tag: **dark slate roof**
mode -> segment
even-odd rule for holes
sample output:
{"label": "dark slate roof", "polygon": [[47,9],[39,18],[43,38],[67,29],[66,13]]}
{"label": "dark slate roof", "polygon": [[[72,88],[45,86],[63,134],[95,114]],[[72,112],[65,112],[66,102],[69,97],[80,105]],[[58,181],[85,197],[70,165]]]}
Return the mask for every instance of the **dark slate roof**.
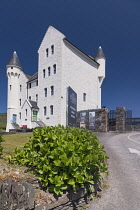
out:
{"label": "dark slate roof", "polygon": [[28,81],[31,77],[30,75],[25,74],[25,76],[27,77]]}
{"label": "dark slate roof", "polygon": [[74,47],[75,48],[79,51],[85,56],[94,62],[98,65],[100,64],[94,59],[96,58],[94,58],[90,56],[89,56],[82,51],[78,48],[65,38],[63,40],[67,43]]}
{"label": "dark slate roof", "polygon": [[30,82],[34,80],[38,79],[38,73],[37,71],[34,75],[29,78],[28,82]]}
{"label": "dark slate roof", "polygon": [[98,49],[97,53],[95,58],[105,58],[104,52],[103,51],[101,47],[101,45]]}
{"label": "dark slate roof", "polygon": [[22,68],[19,60],[16,52],[14,50],[14,52],[9,62],[8,61],[7,67],[17,67],[21,69],[22,71],[23,69]]}
{"label": "dark slate roof", "polygon": [[29,100],[29,104],[30,103],[32,108],[39,109],[38,105],[37,107],[37,102]]}

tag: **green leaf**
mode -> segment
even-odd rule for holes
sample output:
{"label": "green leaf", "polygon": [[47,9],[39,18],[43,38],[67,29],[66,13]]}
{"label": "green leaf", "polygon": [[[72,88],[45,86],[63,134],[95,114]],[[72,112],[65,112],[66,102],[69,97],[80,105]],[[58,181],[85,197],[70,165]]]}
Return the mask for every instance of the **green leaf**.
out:
{"label": "green leaf", "polygon": [[54,163],[56,166],[60,166],[61,165],[61,161],[59,160],[55,160]]}
{"label": "green leaf", "polygon": [[74,179],[70,179],[68,182],[69,185],[75,185],[75,183]]}
{"label": "green leaf", "polygon": [[48,170],[47,164],[46,166],[44,163],[43,168],[43,173],[47,172]]}

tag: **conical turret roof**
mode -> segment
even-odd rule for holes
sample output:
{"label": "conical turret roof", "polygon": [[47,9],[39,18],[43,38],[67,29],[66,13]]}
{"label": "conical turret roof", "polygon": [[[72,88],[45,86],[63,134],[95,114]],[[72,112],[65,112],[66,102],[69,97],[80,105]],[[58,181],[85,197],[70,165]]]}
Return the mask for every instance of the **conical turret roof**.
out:
{"label": "conical turret roof", "polygon": [[105,58],[105,56],[101,46],[98,48],[98,49],[95,59],[98,58]]}
{"label": "conical turret roof", "polygon": [[16,51],[15,50],[11,58],[6,67],[16,67],[21,69],[22,70],[23,70],[21,66],[20,62],[17,55]]}

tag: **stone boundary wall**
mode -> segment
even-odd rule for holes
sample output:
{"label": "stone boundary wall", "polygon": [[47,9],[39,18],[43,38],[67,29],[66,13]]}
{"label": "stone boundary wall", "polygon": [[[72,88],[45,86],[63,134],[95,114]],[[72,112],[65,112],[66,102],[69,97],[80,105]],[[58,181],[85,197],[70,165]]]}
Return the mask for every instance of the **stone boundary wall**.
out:
{"label": "stone boundary wall", "polygon": [[29,209],[27,210],[34,209],[34,202],[35,190],[33,185],[26,182],[24,182],[13,180],[9,177],[8,176],[6,180],[4,183],[1,179],[0,182],[0,210],[22,210]]}
{"label": "stone boundary wall", "polygon": [[[83,128],[87,128],[86,129],[98,132],[107,132],[108,130],[108,114],[109,110],[107,108],[103,108],[101,109],[94,109],[86,110],[82,110],[77,113],[77,127]],[[92,115],[93,112],[93,117],[91,116],[92,117],[90,121],[90,114]]]}

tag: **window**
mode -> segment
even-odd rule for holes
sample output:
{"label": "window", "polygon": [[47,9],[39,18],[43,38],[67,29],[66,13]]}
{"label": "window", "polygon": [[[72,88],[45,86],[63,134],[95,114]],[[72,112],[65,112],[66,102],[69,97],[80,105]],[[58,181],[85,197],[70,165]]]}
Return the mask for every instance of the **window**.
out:
{"label": "window", "polygon": [[38,80],[36,80],[36,86],[38,86]]}
{"label": "window", "polygon": [[9,86],[11,91],[12,88],[12,85]]}
{"label": "window", "polygon": [[33,110],[32,113],[32,121],[37,121],[37,117],[38,113],[36,110]]}
{"label": "window", "polygon": [[29,100],[31,100],[31,96],[29,96]]}
{"label": "window", "polygon": [[43,69],[43,78],[45,78],[45,69]]}
{"label": "window", "polygon": [[48,68],[48,76],[50,76],[51,72],[51,70],[49,66]]}
{"label": "window", "polygon": [[56,74],[56,64],[53,65],[54,74]]}
{"label": "window", "polygon": [[31,88],[31,83],[29,83],[29,88]]}
{"label": "window", "polygon": [[50,108],[50,115],[53,115],[53,105],[51,105]]}
{"label": "window", "polygon": [[47,88],[44,88],[45,93],[45,97],[47,97]]}
{"label": "window", "polygon": [[38,94],[36,94],[36,102],[38,102]]}
{"label": "window", "polygon": [[13,69],[13,67],[10,68]]}
{"label": "window", "polygon": [[27,109],[25,109],[25,116],[27,116]]}
{"label": "window", "polygon": [[52,45],[51,48],[52,54],[54,54],[54,45]]}
{"label": "window", "polygon": [[21,119],[21,111],[19,114],[19,119]]}
{"label": "window", "polygon": [[19,104],[21,107],[21,99],[19,99]]}
{"label": "window", "polygon": [[47,113],[47,109],[45,105],[44,110],[44,115],[45,117]]}
{"label": "window", "polygon": [[22,85],[20,85],[20,93],[22,90]]}
{"label": "window", "polygon": [[48,57],[49,53],[49,49],[47,47],[46,52],[46,57]]}
{"label": "window", "polygon": [[83,93],[83,101],[86,101],[86,93]]}
{"label": "window", "polygon": [[51,86],[51,96],[55,95],[54,94],[54,86]]}

